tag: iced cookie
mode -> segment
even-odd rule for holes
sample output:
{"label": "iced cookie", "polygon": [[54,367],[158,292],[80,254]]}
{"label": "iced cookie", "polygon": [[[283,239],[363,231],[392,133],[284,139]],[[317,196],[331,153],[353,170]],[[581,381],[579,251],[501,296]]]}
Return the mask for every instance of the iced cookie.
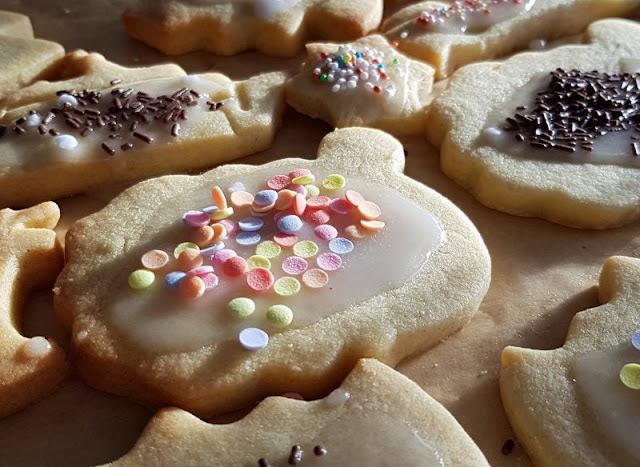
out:
{"label": "iced cookie", "polygon": [[20,89],[0,94],[0,106],[11,109],[29,104],[56,99],[56,93],[62,90],[104,89],[110,87],[112,82],[117,83],[121,88],[129,83],[135,83],[152,79],[161,78],[182,77],[186,75],[185,71],[176,64],[168,64],[136,68],[127,68],[106,60],[100,53],[88,53],[83,50],[77,50],[64,56],[47,75],[43,76],[41,80]]}
{"label": "iced cookie", "polygon": [[309,466],[347,466],[380,465],[425,466],[451,465],[462,466],[488,466],[486,459],[475,444],[449,412],[406,377],[373,359],[360,360],[341,385],[323,399],[307,402],[284,397],[273,397],[264,401],[242,420],[229,425],[211,425],[179,409],[163,409],[148,425],[132,451],[111,465],[115,466],[140,465],[217,465],[280,466],[292,465]]}
{"label": "iced cookie", "polygon": [[27,39],[32,39],[34,35],[31,23],[29,17],[21,14],[8,11],[0,11],[0,35],[4,36],[21,37]]}
{"label": "iced cookie", "polygon": [[539,217],[573,227],[605,229],[633,222],[640,214],[640,180],[638,176],[640,150],[638,109],[640,70],[640,24],[623,20],[603,20],[592,25],[587,29],[585,45],[565,46],[547,52],[519,54],[503,63],[485,63],[469,65],[455,73],[448,88],[427,110],[427,138],[439,147],[443,172],[472,192],[478,200],[489,207],[517,215]]}
{"label": "iced cookie", "polygon": [[0,122],[0,206],[20,206],[44,199],[53,199],[93,189],[103,183],[130,180],[171,172],[203,168],[265,149],[271,144],[284,106],[284,73],[265,74],[240,82],[233,82],[224,75],[213,73],[144,81],[123,86],[114,81],[112,87],[101,91],[69,90],[60,91],[56,101],[18,108],[8,112]]}
{"label": "iced cookie", "polygon": [[565,344],[561,348],[547,351],[508,347],[503,351],[500,384],[503,402],[511,423],[519,440],[537,465],[544,466],[570,465],[593,466],[613,465],[628,466],[640,464],[638,419],[640,421],[640,259],[625,257],[612,257],[605,263],[600,278],[599,298],[603,305],[577,314],[571,323]]}
{"label": "iced cookie", "polygon": [[358,39],[379,26],[382,16],[383,0],[354,0],[347,2],[340,0],[217,0],[206,2],[198,0],[174,0],[160,3],[150,0],[139,0],[136,4],[126,11],[123,16],[124,25],[130,35],[167,54],[175,55],[197,50],[203,50],[222,55],[233,55],[249,49],[256,49],[266,54],[278,56],[293,56],[299,53],[306,40],[316,38],[340,41]]}
{"label": "iced cookie", "polygon": [[337,130],[322,139],[317,160],[283,159],[261,166],[226,165],[197,177],[171,176],[143,182],[124,192],[102,211],[74,224],[67,235],[67,264],[55,287],[57,315],[71,330],[78,369],[90,385],[156,406],[174,405],[203,416],[247,406],[267,396],[293,391],[313,399],[334,388],[360,357],[374,357],[392,365],[405,356],[430,347],[461,327],[474,314],[489,285],[490,264],[487,250],[471,222],[444,197],[401,174],[405,160],[400,142],[378,130],[356,128]]}
{"label": "iced cookie", "polygon": [[399,49],[411,56],[430,63],[436,68],[436,79],[445,78],[458,68],[469,63],[496,58],[527,48],[532,41],[554,39],[581,33],[591,22],[608,17],[629,15],[640,7],[640,0],[458,0],[450,3],[428,1],[409,5],[385,20],[382,29],[390,40],[397,42]]}
{"label": "iced cookie", "polygon": [[0,361],[0,418],[14,412],[52,391],[67,375],[68,369],[64,354],[56,343],[41,336],[26,338],[20,334],[20,310],[29,292],[36,288],[51,285],[62,267],[63,259],[62,249],[53,230],[59,218],[59,209],[55,203],[49,202],[25,210],[15,211],[8,209],[0,210],[0,275],[2,282],[0,289]]}
{"label": "iced cookie", "polygon": [[378,128],[397,135],[423,132],[424,125],[424,110],[433,84],[433,67],[410,59],[394,50],[382,36],[373,35],[348,44],[307,44],[308,56],[299,73],[286,83],[286,101],[301,113],[324,120],[337,127],[356,126],[366,126]]}

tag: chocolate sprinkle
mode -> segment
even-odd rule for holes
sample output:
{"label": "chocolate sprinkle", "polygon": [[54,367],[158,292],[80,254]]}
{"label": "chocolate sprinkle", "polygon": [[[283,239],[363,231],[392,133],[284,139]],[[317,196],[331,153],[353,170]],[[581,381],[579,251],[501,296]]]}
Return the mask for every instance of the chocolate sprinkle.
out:
{"label": "chocolate sprinkle", "polygon": [[301,446],[299,445],[294,445],[291,450],[291,453],[288,461],[290,465],[296,465],[302,462],[303,458],[304,452]]}
{"label": "chocolate sprinkle", "polygon": [[271,465],[265,458],[261,458],[260,460],[259,458],[258,465],[260,467],[271,467]]}
{"label": "chocolate sprinkle", "polygon": [[502,454],[506,456],[507,455],[511,454],[515,446],[515,441],[512,439],[508,439],[504,444],[501,449]]}
{"label": "chocolate sprinkle", "polygon": [[323,446],[317,445],[316,444],[313,451],[316,456],[322,456],[326,455],[327,451]]}

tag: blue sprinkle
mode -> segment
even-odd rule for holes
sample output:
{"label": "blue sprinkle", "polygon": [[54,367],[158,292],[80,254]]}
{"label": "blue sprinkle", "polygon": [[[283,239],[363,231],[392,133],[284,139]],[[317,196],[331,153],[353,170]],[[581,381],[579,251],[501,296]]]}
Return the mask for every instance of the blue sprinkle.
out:
{"label": "blue sprinkle", "polygon": [[207,257],[210,259],[215,253],[216,252],[224,248],[225,246],[223,242],[219,242],[214,245],[210,247],[201,250],[200,252],[203,257]]}
{"label": "blue sprinkle", "polygon": [[636,330],[632,335],[632,344],[635,349],[640,350],[640,329],[638,330]]}
{"label": "blue sprinkle", "polygon": [[360,52],[356,52],[356,54],[355,54],[357,58],[361,58],[362,54]]}
{"label": "blue sprinkle", "polygon": [[256,232],[241,232],[236,235],[236,242],[241,245],[248,246],[254,245],[260,242],[261,238],[260,234]]}
{"label": "blue sprinkle", "polygon": [[341,55],[338,55],[337,58],[339,62],[342,62],[344,59],[345,58]]}
{"label": "blue sprinkle", "polygon": [[278,197],[278,193],[273,190],[263,190],[259,192],[254,196],[254,201],[256,205],[261,206],[266,206],[275,203]]}
{"label": "blue sprinkle", "polygon": [[167,274],[164,281],[165,287],[169,290],[177,290],[181,281],[186,277],[186,273],[179,271],[175,271]]}
{"label": "blue sprinkle", "polygon": [[203,212],[207,214],[211,214],[217,211],[218,211],[218,209],[217,207],[212,205],[202,209],[202,213]]}
{"label": "blue sprinkle", "polygon": [[264,225],[264,221],[254,217],[246,218],[239,221],[238,225],[241,230],[247,232],[252,232],[260,230]]}
{"label": "blue sprinkle", "polygon": [[384,66],[383,64],[378,64],[377,68],[381,69],[385,67]]}
{"label": "blue sprinkle", "polygon": [[337,237],[329,241],[329,248],[333,253],[340,254],[345,254],[349,253],[353,250],[354,246],[352,242],[345,238],[341,237]]}
{"label": "blue sprinkle", "polygon": [[294,215],[285,215],[278,219],[277,224],[277,228],[282,232],[288,234],[298,232],[302,227],[302,220],[298,216]]}

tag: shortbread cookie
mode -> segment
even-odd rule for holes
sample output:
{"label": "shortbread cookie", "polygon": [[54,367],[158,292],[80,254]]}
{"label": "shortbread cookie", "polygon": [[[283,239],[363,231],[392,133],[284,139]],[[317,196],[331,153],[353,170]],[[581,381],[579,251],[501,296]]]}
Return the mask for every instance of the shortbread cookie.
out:
{"label": "shortbread cookie", "polygon": [[565,344],[561,348],[547,351],[508,347],[503,351],[500,381],[503,402],[511,423],[519,439],[537,466],[573,465],[588,466],[630,466],[640,464],[638,422],[640,414],[640,260],[636,258],[612,257],[605,263],[600,278],[599,298],[604,305],[578,313],[572,321]]}
{"label": "shortbread cookie", "polygon": [[27,39],[32,39],[34,35],[31,23],[29,17],[18,13],[7,11],[0,11],[0,35],[5,36],[19,37]]}
{"label": "shortbread cookie", "polygon": [[427,104],[433,81],[433,68],[396,52],[382,36],[373,35],[345,45],[316,43],[307,45],[308,56],[299,73],[286,83],[286,101],[301,113],[327,121],[336,127],[357,126],[375,127],[397,135],[423,132],[424,125],[424,109]]}
{"label": "shortbread cookie", "polygon": [[103,183],[130,180],[165,173],[206,167],[265,149],[271,144],[284,106],[284,73],[263,74],[242,82],[233,82],[224,75],[213,73],[152,80],[121,86],[114,82],[114,87],[101,91],[78,90],[60,93],[57,101],[20,108],[8,112],[1,121],[0,154],[0,206],[20,206],[44,199],[52,199],[85,191]]}
{"label": "shortbread cookie", "polygon": [[640,96],[637,84],[640,79],[640,24],[623,20],[604,20],[589,26],[586,36],[587,45],[565,46],[546,52],[517,55],[503,63],[485,63],[469,65],[455,73],[448,88],[428,109],[427,136],[433,144],[440,147],[441,167],[446,174],[473,193],[480,202],[492,208],[518,215],[540,217],[569,226],[600,229],[618,226],[634,221],[640,214],[640,180],[638,176],[640,145],[636,140],[640,136],[637,103]]}
{"label": "shortbread cookie", "polygon": [[629,15],[640,7],[640,0],[494,0],[480,1],[458,0],[452,3],[427,1],[409,5],[384,21],[382,29],[390,40],[397,42],[399,50],[435,66],[437,79],[445,78],[458,68],[466,64],[498,57],[527,48],[531,41],[555,39],[580,33],[592,22],[607,17]]}
{"label": "shortbread cookie", "polygon": [[133,450],[110,466],[141,465],[176,465],[331,466],[385,465],[420,466],[454,465],[459,466],[488,466],[486,459],[472,440],[448,411],[408,378],[375,360],[360,360],[340,386],[323,399],[309,402],[283,397],[273,397],[264,401],[241,421],[225,425],[211,425],[180,409],[163,409],[148,425]]}
{"label": "shortbread cookie", "polygon": [[182,68],[175,64],[166,64],[146,67],[128,68],[109,61],[103,55],[96,53],[88,53],[83,50],[77,50],[65,55],[47,75],[43,76],[41,80],[20,89],[0,94],[0,106],[10,109],[38,102],[42,102],[56,99],[56,93],[62,90],[70,91],[88,89],[104,89],[116,82],[120,88],[132,83],[160,78],[182,77],[187,74]]}
{"label": "shortbread cookie", "polygon": [[74,224],[66,237],[67,263],[57,283],[55,304],[59,318],[71,329],[78,369],[88,384],[156,406],[174,405],[203,416],[245,407],[269,395],[295,391],[309,398],[319,397],[337,385],[358,359],[368,355],[392,365],[402,358],[433,345],[462,326],[476,310],[488,287],[490,263],[486,248],[471,222],[445,198],[401,174],[405,162],[400,142],[376,129],[339,129],[322,139],[317,160],[283,159],[261,166],[226,165],[197,177],[169,176],[141,183],[124,192],[105,209]]}
{"label": "shortbread cookie", "polygon": [[0,417],[17,411],[37,399],[53,391],[69,372],[64,353],[56,343],[41,336],[26,338],[20,334],[20,312],[26,298],[32,289],[51,285],[62,267],[63,259],[62,249],[53,230],[60,216],[56,203],[48,202],[22,211],[0,210],[0,275],[2,282],[0,289],[0,311],[3,315],[0,323]]}
{"label": "shortbread cookie", "polygon": [[358,39],[379,26],[382,16],[383,0],[352,0],[348,2],[341,0],[220,0],[209,2],[194,0],[174,0],[163,2],[148,0],[139,0],[123,14],[124,25],[130,35],[167,54],[175,55],[197,50],[203,50],[222,55],[232,55],[254,48],[266,54],[278,56],[293,56],[300,52],[302,46],[307,39],[321,39],[341,41]]}

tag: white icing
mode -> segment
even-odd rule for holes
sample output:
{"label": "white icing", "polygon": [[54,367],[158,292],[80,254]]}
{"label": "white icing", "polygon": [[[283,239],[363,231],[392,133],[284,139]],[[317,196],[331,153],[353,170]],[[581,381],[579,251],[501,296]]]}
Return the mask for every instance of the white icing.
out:
{"label": "white icing", "polygon": [[626,363],[640,363],[640,352],[627,342],[616,347],[579,356],[573,361],[572,368],[578,394],[581,396],[589,410],[592,419],[589,423],[597,427],[600,433],[612,446],[628,455],[634,465],[640,464],[640,452],[637,447],[640,443],[640,391],[626,388],[619,378],[619,372]]}
{"label": "white icing", "polygon": [[298,4],[300,0],[255,0],[254,9],[256,17],[263,19],[269,19],[277,15],[282,12],[287,10]]}
{"label": "white icing", "polygon": [[31,337],[27,342],[26,341],[23,345],[22,349],[24,354],[29,358],[35,358],[42,357],[51,351],[52,347],[50,343],[47,340],[47,339],[41,336]]}
{"label": "white icing", "polygon": [[[342,197],[347,188],[356,190],[381,207],[383,214],[381,218],[386,224],[383,230],[359,240],[354,240],[355,249],[343,258],[343,268],[329,273],[329,284],[323,288],[312,290],[303,285],[301,292],[294,296],[283,298],[274,293],[256,294],[248,290],[245,277],[230,278],[219,271],[220,282],[217,287],[195,301],[186,301],[165,290],[161,273],[152,288],[144,290],[131,290],[126,284],[126,274],[112,280],[113,301],[104,312],[115,328],[134,343],[148,349],[167,351],[195,349],[223,340],[236,339],[240,331],[248,327],[263,328],[270,333],[277,331],[266,322],[266,311],[271,305],[284,304],[294,311],[293,328],[312,323],[385,291],[402,286],[416,274],[444,240],[444,235],[438,222],[428,211],[383,185],[347,178],[346,187],[331,196]],[[186,240],[187,232],[180,221],[184,211],[209,205],[211,201],[208,187],[196,193],[188,204],[177,207],[159,207],[172,221],[156,219],[157,223],[148,223],[149,237],[147,248],[157,248],[171,252],[176,245]],[[249,296],[256,304],[256,313],[239,321],[226,308],[232,298]],[[241,178],[249,191],[255,193],[264,187],[265,181],[275,173],[261,170]],[[318,254],[328,251],[328,245],[313,235],[313,226],[307,222],[298,236],[300,240],[314,240],[320,247]],[[255,253],[255,247],[239,245],[234,238],[227,238],[224,243],[246,259]],[[293,253],[284,247],[279,257],[271,259],[271,270],[277,278],[285,275],[281,268],[282,261]],[[340,231],[360,217],[354,215],[334,216],[332,222]],[[139,257],[147,250],[129,254],[129,272],[138,268]],[[332,171],[314,169],[316,180],[321,180]],[[218,186],[227,187],[238,180],[234,178],[218,180]],[[271,237],[275,231],[265,227],[260,232],[264,240]],[[316,257],[308,259],[310,269],[316,267]],[[248,212],[240,213],[233,218],[238,220],[248,216]],[[273,229],[271,219],[267,226]]]}
{"label": "white icing", "polygon": [[640,58],[624,58],[620,60],[621,73],[640,73]]}

